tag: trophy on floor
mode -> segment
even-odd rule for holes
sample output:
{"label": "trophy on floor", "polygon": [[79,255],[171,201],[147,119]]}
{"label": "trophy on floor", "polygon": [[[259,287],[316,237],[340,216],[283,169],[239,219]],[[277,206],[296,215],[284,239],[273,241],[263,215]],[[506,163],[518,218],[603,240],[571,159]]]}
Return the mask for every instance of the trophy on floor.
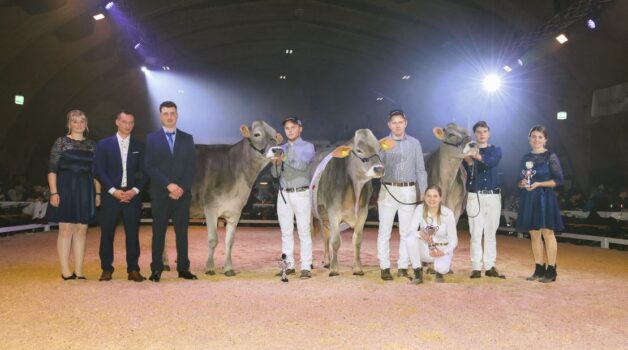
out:
{"label": "trophy on floor", "polygon": [[531,161],[527,161],[525,164],[526,169],[522,170],[522,174],[526,180],[526,187],[530,187],[532,178],[536,173],[536,170],[533,170],[534,163]]}
{"label": "trophy on floor", "polygon": [[285,253],[281,255],[281,258],[278,263],[281,270],[281,281],[284,282],[288,282],[287,273],[288,266],[288,262],[286,260],[286,255]]}

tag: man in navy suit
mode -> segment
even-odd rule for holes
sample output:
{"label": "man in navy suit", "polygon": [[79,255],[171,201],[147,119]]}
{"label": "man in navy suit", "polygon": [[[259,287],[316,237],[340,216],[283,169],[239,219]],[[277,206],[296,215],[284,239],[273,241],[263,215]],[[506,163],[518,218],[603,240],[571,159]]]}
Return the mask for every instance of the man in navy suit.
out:
{"label": "man in navy suit", "polygon": [[147,138],[145,161],[145,168],[151,180],[150,187],[151,205],[153,224],[151,275],[149,279],[154,282],[159,282],[164,268],[162,258],[165,242],[165,236],[169,219],[172,218],[176,237],[177,259],[177,265],[178,277],[186,279],[198,279],[190,271],[190,262],[188,256],[188,226],[191,197],[190,190],[195,172],[196,156],[193,136],[176,128],[178,118],[177,107],[175,103],[170,101],[164,101],[159,108],[162,128],[149,134]]}
{"label": "man in navy suit", "polygon": [[103,188],[101,211],[101,238],[99,251],[102,271],[99,281],[108,281],[112,279],[114,254],[113,249],[114,237],[118,218],[122,215],[126,238],[126,255],[128,280],[140,282],[146,279],[141,275],[138,262],[140,254],[140,248],[138,235],[141,209],[141,198],[139,194],[147,180],[143,170],[144,145],[131,136],[134,125],[134,117],[132,113],[124,111],[118,114],[115,123],[118,130],[116,134],[99,141],[96,148],[95,157],[95,173]]}

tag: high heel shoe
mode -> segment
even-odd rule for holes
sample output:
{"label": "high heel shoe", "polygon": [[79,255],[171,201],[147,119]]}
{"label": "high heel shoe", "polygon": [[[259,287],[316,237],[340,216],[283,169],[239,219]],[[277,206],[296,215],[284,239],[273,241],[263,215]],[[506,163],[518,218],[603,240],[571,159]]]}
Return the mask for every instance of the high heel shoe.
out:
{"label": "high heel shoe", "polygon": [[74,273],[72,273],[72,275],[68,277],[65,277],[62,273],[61,276],[64,281],[65,280],[73,280],[77,278],[76,274]]}
{"label": "high heel shoe", "polygon": [[78,276],[75,278],[82,280],[87,280],[85,276]]}

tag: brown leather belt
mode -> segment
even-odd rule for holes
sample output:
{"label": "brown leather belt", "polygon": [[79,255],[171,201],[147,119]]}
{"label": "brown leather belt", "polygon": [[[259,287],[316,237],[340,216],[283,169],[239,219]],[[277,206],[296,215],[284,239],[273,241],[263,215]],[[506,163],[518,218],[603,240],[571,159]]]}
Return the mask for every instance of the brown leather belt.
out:
{"label": "brown leather belt", "polygon": [[309,186],[305,186],[301,187],[293,188],[287,188],[283,190],[286,192],[290,192],[288,193],[296,192],[300,192],[305,191],[309,189]]}
{"label": "brown leather belt", "polygon": [[415,186],[415,182],[384,182],[382,183],[389,186],[400,187],[404,187]]}

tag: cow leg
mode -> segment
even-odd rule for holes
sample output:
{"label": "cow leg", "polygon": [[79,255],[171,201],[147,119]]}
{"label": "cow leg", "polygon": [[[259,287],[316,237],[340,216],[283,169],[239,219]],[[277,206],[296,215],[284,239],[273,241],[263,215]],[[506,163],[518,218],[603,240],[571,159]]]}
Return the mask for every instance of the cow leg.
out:
{"label": "cow leg", "polygon": [[324,252],[323,263],[325,268],[329,269],[330,267],[330,231],[328,227],[323,225],[322,221],[321,224],[322,228],[323,226],[323,236]]}
{"label": "cow leg", "polygon": [[353,274],[359,276],[363,276],[364,274],[361,263],[361,245],[363,233],[363,230],[367,215],[367,210],[362,210],[356,223],[354,230],[352,241],[353,241],[354,251]]}
{"label": "cow leg", "polygon": [[338,223],[330,223],[331,247],[331,253],[330,270],[329,276],[331,277],[340,275],[339,274],[338,251],[340,247],[341,243],[340,231]]}
{"label": "cow leg", "polygon": [[204,213],[205,213],[206,225],[208,233],[208,257],[206,263],[205,270],[205,274],[210,275],[215,275],[214,253],[218,242],[217,229],[217,216],[211,209],[205,208]]}
{"label": "cow leg", "polygon": [[235,236],[235,232],[239,219],[240,218],[228,219],[226,227],[225,250],[225,255],[224,272],[225,276],[231,277],[236,275],[232,267],[232,263],[231,254]]}

